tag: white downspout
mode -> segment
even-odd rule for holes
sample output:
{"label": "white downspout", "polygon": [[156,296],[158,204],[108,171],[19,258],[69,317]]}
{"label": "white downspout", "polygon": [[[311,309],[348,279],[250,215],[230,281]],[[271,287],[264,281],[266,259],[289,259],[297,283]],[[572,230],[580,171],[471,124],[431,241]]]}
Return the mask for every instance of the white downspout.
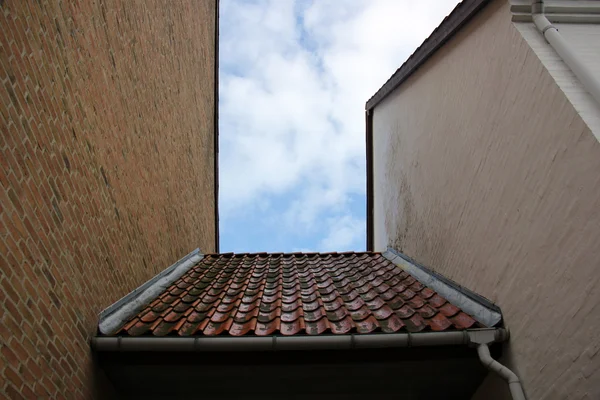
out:
{"label": "white downspout", "polygon": [[483,365],[490,370],[496,373],[505,380],[507,381],[511,395],[513,400],[526,400],[520,380],[515,373],[492,358],[487,344],[479,344],[477,349],[479,357]]}
{"label": "white downspout", "polygon": [[[516,374],[508,368],[492,358],[488,346],[490,344],[499,341],[497,337],[498,333],[492,332],[488,330],[474,330],[468,332],[469,337],[471,344],[476,346],[479,358],[483,365],[489,370],[494,372],[504,379],[508,384],[511,395],[513,400],[526,400],[526,398],[520,380]],[[508,330],[502,330],[501,333],[507,336],[500,338],[504,341],[508,340],[509,335]]]}
{"label": "white downspout", "polygon": [[533,21],[538,30],[542,33],[547,42],[548,42],[577,77],[596,102],[600,105],[600,80],[593,73],[572,50],[568,42],[562,36],[554,25],[548,20],[544,14],[544,5],[543,0],[532,0],[531,11]]}

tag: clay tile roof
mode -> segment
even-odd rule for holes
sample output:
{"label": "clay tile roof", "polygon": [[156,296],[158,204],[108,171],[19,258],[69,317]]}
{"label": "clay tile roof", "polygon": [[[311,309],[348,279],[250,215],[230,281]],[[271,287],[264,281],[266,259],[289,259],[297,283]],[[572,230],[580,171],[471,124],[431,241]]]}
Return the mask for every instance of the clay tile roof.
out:
{"label": "clay tile roof", "polygon": [[134,336],[147,335],[161,336],[168,335],[188,336],[193,335],[259,335],[334,334],[388,332],[411,332],[457,330],[482,326],[470,316],[378,253],[352,253],[224,254],[207,255],[137,314],[116,331],[116,335]]}

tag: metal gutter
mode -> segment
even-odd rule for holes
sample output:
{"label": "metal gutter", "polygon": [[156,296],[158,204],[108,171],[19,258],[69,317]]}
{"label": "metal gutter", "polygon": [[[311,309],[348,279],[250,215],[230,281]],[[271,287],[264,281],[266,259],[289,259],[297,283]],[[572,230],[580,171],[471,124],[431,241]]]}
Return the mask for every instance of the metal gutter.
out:
{"label": "metal gutter", "polygon": [[214,49],[215,53],[214,84],[214,125],[213,129],[214,137],[213,139],[214,143],[214,190],[215,230],[215,246],[213,253],[219,253],[220,244],[219,221],[219,30],[219,16],[220,0],[216,0],[215,9],[215,40]]}
{"label": "metal gutter", "polygon": [[176,280],[178,279],[192,267],[198,263],[203,257],[198,248],[191,252],[166,269],[107,308],[102,311],[99,315],[99,331],[103,334],[111,334],[134,315],[138,313],[144,307],[161,293]]}
{"label": "metal gutter", "polygon": [[[596,24],[600,23],[600,13],[589,14],[567,13],[556,13],[554,14],[546,14],[547,19],[553,23],[587,24]],[[532,19],[531,13],[513,12],[511,20],[514,22],[533,22]]]}
{"label": "metal gutter", "polygon": [[417,347],[459,345],[468,345],[472,343],[471,336],[484,334],[493,342],[503,342],[508,340],[509,336],[508,331],[502,328],[495,329],[476,329],[460,331],[415,333],[365,334],[299,336],[272,336],[258,337],[252,336],[230,337],[94,337],[91,341],[91,348],[98,352],[218,352],[263,351],[312,350],[340,350],[380,348]]}
{"label": "metal gutter", "polygon": [[537,28],[542,34],[546,40],[580,81],[584,87],[596,101],[600,106],[600,80],[596,77],[596,73],[588,68],[587,66],[572,49],[570,44],[564,39],[557,28],[548,20],[544,14],[544,2],[541,0],[532,0],[531,7],[532,20]]}
{"label": "metal gutter", "polygon": [[434,290],[453,304],[457,306],[470,315],[476,320],[486,326],[491,327],[495,326],[501,323],[502,319],[500,308],[488,300],[451,280],[415,262],[411,259],[403,254],[389,247],[382,255],[396,265],[407,272],[424,285]]}

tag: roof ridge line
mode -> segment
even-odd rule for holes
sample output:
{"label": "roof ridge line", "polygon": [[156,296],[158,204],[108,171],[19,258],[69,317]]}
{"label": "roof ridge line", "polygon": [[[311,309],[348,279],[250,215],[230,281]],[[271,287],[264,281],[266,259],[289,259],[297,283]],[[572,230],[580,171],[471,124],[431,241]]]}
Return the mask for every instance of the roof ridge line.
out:
{"label": "roof ridge line", "polygon": [[452,304],[459,307],[465,312],[469,314],[477,321],[489,327],[494,327],[502,321],[502,316],[500,308],[494,303],[436,272],[416,262],[409,257],[398,251],[390,247],[386,251],[382,253],[384,257],[397,266],[407,272],[422,284],[434,290],[447,300]]}
{"label": "roof ridge line", "polygon": [[137,314],[144,307],[201,260],[203,259],[204,255],[200,253],[200,249],[197,248],[132,291],[99,313],[98,329],[103,334],[111,334],[115,329],[119,328],[133,316]]}
{"label": "roof ridge line", "polygon": [[377,251],[349,251],[337,252],[332,252],[238,252],[208,253],[204,254],[204,256],[209,257],[235,257],[250,256],[254,257],[261,256],[284,256],[288,257],[295,256],[316,256],[339,255],[343,256],[360,255],[376,255],[381,253]]}

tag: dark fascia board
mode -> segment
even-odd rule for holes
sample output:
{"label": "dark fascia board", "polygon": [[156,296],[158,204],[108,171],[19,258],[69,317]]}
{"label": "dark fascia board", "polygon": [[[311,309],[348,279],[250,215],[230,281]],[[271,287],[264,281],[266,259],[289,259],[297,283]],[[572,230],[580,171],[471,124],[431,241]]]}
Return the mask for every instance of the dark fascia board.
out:
{"label": "dark fascia board", "polygon": [[373,202],[374,198],[373,189],[374,191],[373,176],[373,162],[372,157],[373,153],[372,114],[372,110],[367,110],[365,114],[366,122],[366,181],[366,211],[367,215],[366,222],[367,220],[366,235],[366,247],[367,251],[374,251],[374,207]]}
{"label": "dark fascia board", "polygon": [[214,200],[215,245],[214,252],[219,253],[220,242],[219,223],[219,30],[219,16],[220,0],[216,0],[215,9],[215,26],[214,61],[214,124],[213,128],[214,136],[213,138],[214,144]]}
{"label": "dark fascia board", "polygon": [[486,5],[493,0],[463,0],[454,9],[431,34],[387,81],[366,103],[366,109],[371,110],[400,85],[411,75],[430,57],[441,47]]}

